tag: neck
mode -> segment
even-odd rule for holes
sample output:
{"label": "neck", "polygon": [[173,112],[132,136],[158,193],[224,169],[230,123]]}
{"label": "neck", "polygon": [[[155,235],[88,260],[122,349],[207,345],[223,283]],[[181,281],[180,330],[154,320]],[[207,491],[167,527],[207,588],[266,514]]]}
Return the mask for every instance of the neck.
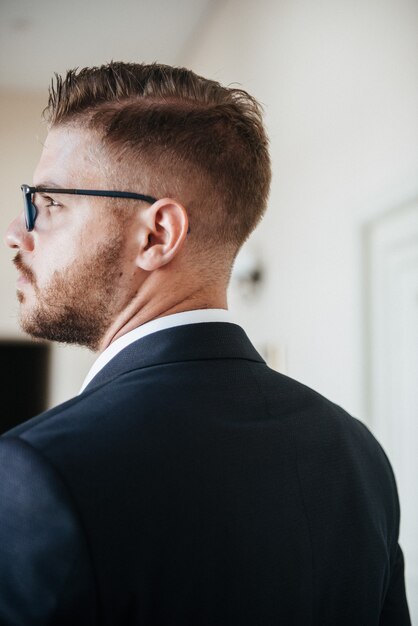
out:
{"label": "neck", "polygon": [[100,352],[104,351],[110,344],[127,333],[149,321],[172,314],[192,310],[217,308],[222,309],[227,309],[226,285],[219,286],[187,288],[171,284],[164,289],[160,289],[152,295],[152,292],[147,294],[143,284],[140,291],[118,315],[109,328],[98,348]]}

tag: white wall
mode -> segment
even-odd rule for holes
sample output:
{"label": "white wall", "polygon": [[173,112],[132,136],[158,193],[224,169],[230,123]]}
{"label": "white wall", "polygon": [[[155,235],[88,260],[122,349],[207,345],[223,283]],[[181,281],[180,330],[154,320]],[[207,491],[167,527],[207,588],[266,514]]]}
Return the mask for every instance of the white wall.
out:
{"label": "white wall", "polygon": [[267,217],[247,245],[260,254],[268,268],[267,284],[257,304],[241,306],[234,297],[233,310],[260,346],[269,341],[287,350],[286,372],[319,391],[367,422],[365,378],[362,242],[362,226],[375,214],[404,203],[418,194],[417,170],[418,166],[418,2],[405,0],[379,0],[363,2],[348,0],[281,0],[228,0],[216,3],[210,19],[202,27],[183,60],[191,69],[227,84],[237,82],[264,103],[273,159],[273,185]]}

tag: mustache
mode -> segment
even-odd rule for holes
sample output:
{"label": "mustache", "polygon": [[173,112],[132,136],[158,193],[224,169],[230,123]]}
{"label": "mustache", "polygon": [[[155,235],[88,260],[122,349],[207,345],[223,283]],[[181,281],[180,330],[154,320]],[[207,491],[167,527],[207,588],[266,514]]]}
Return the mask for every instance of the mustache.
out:
{"label": "mustache", "polygon": [[13,261],[14,265],[29,282],[33,283],[35,282],[35,278],[33,273],[31,269],[25,265],[22,259],[21,253],[19,251],[14,258]]}

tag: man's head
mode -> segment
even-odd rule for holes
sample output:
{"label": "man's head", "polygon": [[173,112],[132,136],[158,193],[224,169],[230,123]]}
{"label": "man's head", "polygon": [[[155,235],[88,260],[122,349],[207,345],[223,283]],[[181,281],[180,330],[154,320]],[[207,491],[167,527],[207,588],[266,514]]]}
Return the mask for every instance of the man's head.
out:
{"label": "man's head", "polygon": [[263,127],[260,108],[255,99],[242,90],[222,87],[219,83],[199,77],[189,70],[154,64],[150,65],[112,63],[106,66],[67,72],[65,79],[57,78],[51,89],[49,103],[45,113],[50,126],[74,125],[83,129],[96,132],[108,157],[108,174],[115,185],[132,185],[158,198],[172,197],[180,201],[187,209],[194,238],[203,246],[216,246],[236,252],[258,222],[265,210],[270,181],[270,167],[266,135]]}
{"label": "man's head", "polygon": [[195,296],[195,307],[210,306],[210,287],[223,281],[225,288],[233,260],[239,248],[254,228],[265,210],[270,182],[270,166],[267,143],[258,103],[242,90],[225,88],[188,70],[155,64],[149,65],[113,63],[106,66],[71,71],[53,82],[45,115],[50,130],[34,179],[35,186],[128,191],[155,197],[158,202],[150,204],[138,200],[57,195],[35,193],[34,202],[39,209],[34,231],[30,233],[17,232],[23,223],[15,221],[9,230],[8,243],[19,250],[17,264],[34,289],[21,286],[22,322],[25,329],[35,335],[97,347],[116,318],[125,324],[138,306],[147,307],[154,291],[160,291],[161,306],[149,307],[148,315],[161,315],[173,309],[165,292],[169,284],[181,292],[189,281],[193,294],[200,293],[200,305]]}

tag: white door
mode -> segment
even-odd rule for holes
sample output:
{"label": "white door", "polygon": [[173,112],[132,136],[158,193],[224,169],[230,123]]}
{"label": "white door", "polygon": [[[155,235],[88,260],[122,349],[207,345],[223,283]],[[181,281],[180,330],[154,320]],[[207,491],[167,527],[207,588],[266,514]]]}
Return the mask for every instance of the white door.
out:
{"label": "white door", "polygon": [[401,523],[400,542],[405,555],[407,592],[412,622],[418,624],[418,201],[390,213],[373,222],[368,228],[367,241],[369,269],[367,290],[370,295],[369,304],[369,398],[372,430],[384,448],[393,466],[398,485],[401,507]]}

